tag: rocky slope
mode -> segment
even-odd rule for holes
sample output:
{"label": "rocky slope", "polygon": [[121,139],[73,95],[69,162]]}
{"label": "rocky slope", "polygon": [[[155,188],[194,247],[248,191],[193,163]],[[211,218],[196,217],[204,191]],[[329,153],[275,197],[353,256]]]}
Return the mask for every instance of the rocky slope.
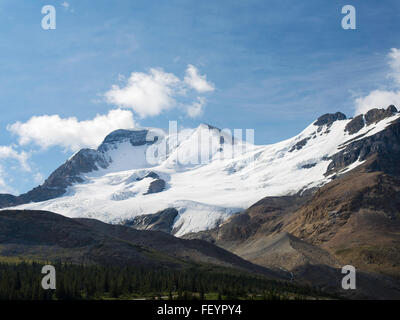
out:
{"label": "rocky slope", "polygon": [[379,272],[400,278],[400,177],[386,174],[380,171],[370,171],[375,165],[376,155],[361,167],[319,189],[309,202],[296,211],[285,223],[282,229],[308,242],[322,247],[343,263],[352,264],[364,270]]}
{"label": "rocky slope", "polygon": [[28,260],[57,261],[91,264],[120,265],[133,265],[138,266],[182,268],[198,265],[222,266],[265,275],[275,279],[280,279],[279,274],[248,262],[229,252],[207,242],[199,240],[189,240],[179,239],[162,232],[140,231],[128,227],[109,225],[93,219],[71,219],[50,212],[40,211],[31,211],[5,210],[0,212],[0,258],[16,258]]}
{"label": "rocky slope", "polygon": [[400,299],[400,225],[399,178],[382,172],[370,171],[375,159],[375,155],[363,165],[341,176],[310,194],[281,197],[265,198],[243,212],[233,217],[216,229],[185,235],[189,239],[203,239],[218,245],[254,263],[273,269],[286,271],[288,276],[298,281],[318,285],[332,291],[340,285],[341,274],[340,267],[350,264],[356,267],[358,280],[362,279],[362,286],[357,285],[357,290],[348,294],[358,298],[365,297],[383,299]]}

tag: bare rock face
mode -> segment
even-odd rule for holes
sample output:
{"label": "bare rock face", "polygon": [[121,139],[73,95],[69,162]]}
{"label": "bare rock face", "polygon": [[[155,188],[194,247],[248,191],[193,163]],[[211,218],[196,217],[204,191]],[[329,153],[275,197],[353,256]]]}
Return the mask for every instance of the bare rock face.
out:
{"label": "bare rock face", "polygon": [[175,219],[179,212],[174,208],[168,208],[158,212],[154,214],[144,215],[138,216],[126,222],[125,225],[133,228],[139,230],[143,230],[162,231],[167,233],[171,233],[173,223]]}
{"label": "bare rock face", "polygon": [[332,123],[338,120],[345,120],[347,119],[346,115],[340,112],[335,112],[337,113],[331,114],[327,113],[319,117],[315,123],[314,121],[314,125],[317,126],[321,126],[325,125],[329,126],[333,124]]}
{"label": "bare rock face", "polygon": [[289,152],[293,152],[293,151],[302,149],[307,143],[311,138],[312,137],[308,137],[306,138],[305,138],[296,143],[289,151]]}
{"label": "bare rock face", "polygon": [[151,194],[161,192],[165,189],[165,181],[162,179],[157,179],[153,181],[152,181],[149,186],[148,190],[146,194]]}
{"label": "bare rock face", "polygon": [[9,194],[0,194],[0,207],[9,206],[10,204],[12,205],[17,204],[17,197],[13,195]]}
{"label": "bare rock face", "polygon": [[373,124],[378,122],[393,115],[395,113],[397,113],[397,109],[392,105],[385,110],[386,109],[377,109],[377,108],[369,110],[365,115],[365,120],[367,125]]}
{"label": "bare rock face", "polygon": [[364,114],[363,116],[362,114],[357,116],[348,123],[345,128],[345,131],[349,133],[350,134],[354,134],[361,130],[365,125],[364,120]]}

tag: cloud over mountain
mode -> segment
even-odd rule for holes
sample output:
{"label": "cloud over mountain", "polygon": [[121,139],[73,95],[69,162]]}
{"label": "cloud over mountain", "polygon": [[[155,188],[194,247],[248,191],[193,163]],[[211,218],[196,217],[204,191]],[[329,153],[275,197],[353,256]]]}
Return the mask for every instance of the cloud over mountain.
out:
{"label": "cloud over mountain", "polygon": [[120,107],[129,108],[133,109],[140,117],[155,116],[161,113],[162,111],[167,110],[173,107],[175,103],[174,97],[179,86],[180,81],[176,76],[171,73],[167,73],[160,69],[151,68],[149,73],[136,72],[132,72],[124,88],[114,84],[111,89],[105,94],[107,102],[114,104]]}
{"label": "cloud over mountain", "polygon": [[[201,114],[206,101],[204,97],[195,95],[206,93],[214,90],[214,85],[206,80],[206,75],[201,75],[196,67],[192,65],[188,65],[186,70],[184,79],[182,80],[172,73],[169,73],[160,68],[151,68],[148,73],[138,72],[132,72],[124,86],[114,85],[104,94],[107,102],[122,108],[130,108],[142,118],[156,116],[167,110],[179,107],[186,111],[190,117],[195,117]],[[188,105],[179,101],[178,97],[187,97],[189,93],[194,94],[194,101]]]}
{"label": "cloud over mountain", "polygon": [[193,102],[193,104],[189,105],[187,108],[187,110],[188,116],[194,118],[199,116],[203,113],[203,109],[206,103],[206,99],[203,97],[198,97],[197,101]]}
{"label": "cloud over mountain", "polygon": [[[19,144],[24,146],[30,144],[34,144],[40,146],[43,150],[53,146],[60,146],[71,151],[75,151],[85,147],[95,147],[100,144],[106,135],[110,132],[117,129],[130,129],[135,127],[135,124],[132,112],[128,110],[115,109],[110,111],[105,115],[97,115],[93,119],[80,121],[76,117],[62,118],[58,115],[51,115],[35,116],[31,118],[26,122],[17,122],[8,126],[7,129],[18,137]],[[1,156],[1,148],[0,150],[0,158]]]}

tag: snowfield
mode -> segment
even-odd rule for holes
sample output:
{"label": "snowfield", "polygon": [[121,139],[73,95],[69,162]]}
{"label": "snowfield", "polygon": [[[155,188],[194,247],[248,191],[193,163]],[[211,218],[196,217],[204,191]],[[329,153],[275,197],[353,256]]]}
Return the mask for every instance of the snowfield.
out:
{"label": "snowfield", "polygon": [[[51,211],[70,217],[85,217],[98,219],[110,223],[121,223],[138,215],[149,214],[171,207],[176,208],[179,213],[173,224],[176,236],[181,236],[187,233],[210,229],[221,223],[234,214],[248,207],[265,196],[275,196],[291,194],[327,183],[331,178],[324,175],[330,162],[327,158],[338,152],[341,145],[361,134],[372,135],[382,130],[400,115],[397,114],[374,125],[366,126],[354,135],[350,135],[343,129],[351,120],[336,120],[330,127],[311,124],[300,134],[290,139],[271,145],[257,146],[242,140],[234,139],[226,132],[221,132],[206,125],[201,125],[197,128],[171,134],[166,133],[158,134],[159,140],[154,144],[134,146],[127,141],[113,142],[103,154],[109,163],[109,167],[81,175],[85,182],[71,185],[64,196],[47,201],[27,204],[16,207],[18,209],[34,209]],[[165,189],[160,192],[147,194],[151,182],[155,180],[149,173],[154,173],[165,182]],[[363,162],[357,161],[345,170],[350,170]],[[151,132],[157,129],[147,129]]]}

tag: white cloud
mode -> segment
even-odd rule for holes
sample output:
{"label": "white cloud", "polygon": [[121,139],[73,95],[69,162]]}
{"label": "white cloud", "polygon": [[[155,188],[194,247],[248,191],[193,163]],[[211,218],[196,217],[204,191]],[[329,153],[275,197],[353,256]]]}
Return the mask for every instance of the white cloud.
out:
{"label": "white cloud", "polygon": [[391,86],[396,89],[390,90],[374,90],[365,96],[358,97],[355,99],[355,103],[356,115],[358,114],[365,113],[369,110],[373,108],[386,108],[390,105],[400,106],[400,50],[396,48],[392,48],[388,55],[389,60],[388,62],[390,69],[388,73],[388,77],[394,80],[394,84]]}
{"label": "white cloud", "polygon": [[26,171],[30,171],[31,170],[29,165],[27,161],[29,157],[28,153],[24,151],[19,152],[15,150],[12,146],[0,146],[0,160],[9,159],[14,159],[18,161],[22,169]]}
{"label": "white cloud", "polygon": [[36,144],[43,149],[53,146],[62,146],[67,150],[76,151],[84,147],[94,148],[98,146],[107,134],[116,129],[129,129],[134,128],[135,124],[132,112],[128,110],[115,109],[110,111],[105,115],[97,115],[94,119],[83,121],[78,121],[76,117],[62,118],[58,115],[53,115],[35,116],[31,118],[25,123],[17,122],[7,127],[9,131],[18,136],[20,145]]}
{"label": "white cloud", "polygon": [[[113,85],[110,90],[105,93],[105,97],[107,102],[123,108],[130,108],[142,118],[150,116],[156,116],[167,110],[178,107],[182,107],[182,103],[176,100],[180,97],[186,96],[191,89],[192,92],[203,93],[214,90],[214,86],[206,80],[206,75],[200,75],[196,67],[192,65],[188,65],[186,71],[184,80],[179,79],[175,74],[165,72],[161,69],[151,68],[148,73],[138,72],[133,72],[127,80],[125,86]],[[204,107],[206,99],[191,103],[183,108],[189,113],[190,112],[189,116],[200,115]]]}
{"label": "white cloud", "polygon": [[39,172],[37,172],[33,175],[33,179],[36,184],[40,184],[39,185],[43,183],[45,179],[44,179],[43,175]]}
{"label": "white cloud", "polygon": [[13,189],[8,186],[4,179],[4,171],[2,167],[0,165],[0,193],[13,193],[14,191]]}
{"label": "white cloud", "polygon": [[176,93],[176,89],[180,82],[180,80],[173,74],[164,72],[162,69],[150,69],[149,74],[138,72],[133,72],[129,78],[125,87],[121,88],[115,84],[105,95],[108,102],[118,106],[131,108],[143,118],[147,116],[154,116],[159,115],[162,111],[167,110],[174,106],[175,102],[173,97]]}
{"label": "white cloud", "polygon": [[194,66],[189,64],[186,70],[186,75],[184,78],[184,82],[197,91],[201,93],[204,92],[214,91],[215,90],[214,85],[206,80],[206,75],[200,75],[198,69]]}
{"label": "white cloud", "polygon": [[7,174],[12,167],[7,166],[5,170],[3,165],[9,160],[13,160],[18,162],[19,166],[16,168],[26,172],[31,172],[31,168],[28,162],[29,156],[30,156],[27,152],[23,151],[19,152],[15,150],[13,146],[0,146],[0,193],[17,193],[15,189],[10,186],[6,181],[7,180],[9,181],[11,179],[5,179],[7,178]]}
{"label": "white cloud", "polygon": [[69,2],[65,1],[61,3],[61,5],[64,9],[66,11],[72,13],[74,12],[74,10],[71,6]]}
{"label": "white cloud", "polygon": [[400,83],[400,49],[394,48],[393,47],[388,55],[389,59],[389,65],[391,69],[391,71],[389,74],[390,77],[395,80],[396,83],[399,87]]}
{"label": "white cloud", "polygon": [[203,109],[206,102],[206,99],[203,97],[198,97],[198,100],[193,103],[193,104],[188,106],[187,109],[188,116],[194,118],[199,116],[203,113]]}
{"label": "white cloud", "polygon": [[400,91],[392,91],[374,90],[364,97],[358,97],[355,101],[356,110],[356,114],[365,114],[369,110],[373,108],[386,108],[390,105],[400,106]]}

